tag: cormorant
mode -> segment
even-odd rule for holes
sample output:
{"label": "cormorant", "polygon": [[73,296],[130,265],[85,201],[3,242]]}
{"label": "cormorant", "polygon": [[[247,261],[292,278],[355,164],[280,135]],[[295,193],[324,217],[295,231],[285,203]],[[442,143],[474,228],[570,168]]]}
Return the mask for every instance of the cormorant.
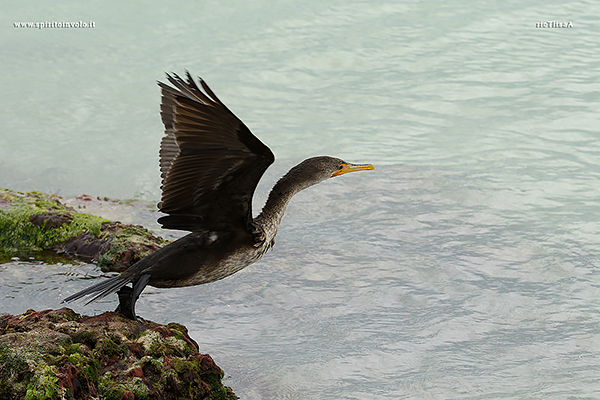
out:
{"label": "cormorant", "polygon": [[95,295],[88,303],[118,291],[119,305],[116,311],[131,319],[135,319],[135,303],[146,285],[163,288],[197,285],[215,281],[233,274],[262,257],[273,245],[277,231],[287,205],[294,194],[324,180],[350,172],[375,169],[371,164],[358,165],[347,163],[340,159],[326,156],[309,158],[294,167],[275,184],[262,211],[256,218],[252,217],[251,203],[255,189],[263,173],[274,161],[274,155],[217,97],[200,77],[201,90],[186,70],[186,81],[175,74],[167,74],[167,79],[173,86],[158,82],[162,92],[161,117],[165,127],[165,134],[160,145],[160,166],[162,181],[162,197],[158,207],[166,215],[157,220],[165,228],[192,232],[142,259],[117,276],[87,288],[66,298],[66,302],[90,295]]}

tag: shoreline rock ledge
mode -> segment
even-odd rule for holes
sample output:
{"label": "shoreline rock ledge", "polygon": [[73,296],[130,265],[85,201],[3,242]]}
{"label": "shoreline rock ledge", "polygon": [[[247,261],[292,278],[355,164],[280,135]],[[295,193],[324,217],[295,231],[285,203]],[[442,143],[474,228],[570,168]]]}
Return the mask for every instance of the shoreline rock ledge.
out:
{"label": "shoreline rock ledge", "polygon": [[207,354],[200,354],[197,343],[189,337],[186,327],[176,323],[163,325],[144,320],[131,321],[116,313],[108,312],[92,317],[81,315],[68,308],[63,308],[56,310],[28,311],[20,315],[0,314],[0,399],[94,399],[127,400],[152,399],[195,399],[228,400],[238,399],[229,387],[222,386],[223,372]]}

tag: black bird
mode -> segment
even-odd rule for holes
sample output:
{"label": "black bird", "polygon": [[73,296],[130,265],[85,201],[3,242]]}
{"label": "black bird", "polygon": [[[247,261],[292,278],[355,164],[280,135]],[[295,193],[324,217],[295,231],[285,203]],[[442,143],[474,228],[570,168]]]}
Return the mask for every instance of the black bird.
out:
{"label": "black bird", "polygon": [[355,171],[375,169],[371,164],[359,165],[347,163],[340,159],[326,156],[310,158],[293,167],[273,188],[261,213],[253,219],[251,205],[254,191],[263,173],[274,161],[274,155],[217,97],[200,77],[202,91],[187,71],[185,81],[176,74],[167,74],[167,79],[173,86],[158,82],[162,90],[161,116],[166,130],[160,146],[160,165],[162,181],[162,198],[157,208],[168,215],[157,220],[165,228],[192,232],[142,259],[117,276],[83,290],[66,298],[67,302],[91,295],[95,295],[88,303],[118,291],[119,305],[116,311],[131,319],[135,319],[135,303],[146,285],[162,288],[190,286],[212,282],[229,276],[261,258],[273,245],[276,234],[287,205],[294,194],[329,178]]}

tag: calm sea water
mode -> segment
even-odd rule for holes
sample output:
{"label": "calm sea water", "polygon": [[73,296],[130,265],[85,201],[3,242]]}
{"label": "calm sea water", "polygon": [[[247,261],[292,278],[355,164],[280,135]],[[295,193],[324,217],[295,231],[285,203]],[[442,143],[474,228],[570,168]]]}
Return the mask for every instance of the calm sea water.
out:
{"label": "calm sea water", "polygon": [[[156,80],[163,79],[163,70],[201,75],[225,103],[274,151],[278,160],[259,185],[255,207],[259,208],[273,182],[296,162],[313,155],[335,155],[351,162],[372,162],[378,169],[331,180],[299,194],[289,207],[275,247],[262,261],[223,281],[199,287],[165,290],[147,288],[139,303],[139,314],[160,322],[179,321],[227,373],[227,382],[242,399],[590,399],[600,397],[600,78],[599,3],[590,1],[418,2],[185,2],[177,5],[93,2],[49,4],[37,0],[7,7],[0,16],[1,110],[0,187],[54,192],[69,197],[84,193],[154,204],[160,197],[157,148],[162,134]],[[101,274],[91,265],[46,265],[30,260],[0,265],[2,313],[60,307],[60,299],[98,280]],[[96,28],[15,28],[13,22],[94,21]],[[153,226],[154,214],[143,210],[98,211]],[[103,303],[73,308],[89,315],[116,307],[116,298]],[[535,28],[545,21],[571,22],[573,28]]]}

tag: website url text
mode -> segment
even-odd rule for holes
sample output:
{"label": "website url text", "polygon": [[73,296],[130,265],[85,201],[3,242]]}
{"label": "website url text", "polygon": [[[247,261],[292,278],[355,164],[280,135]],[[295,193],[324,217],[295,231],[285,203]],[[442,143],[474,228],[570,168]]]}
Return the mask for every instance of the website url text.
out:
{"label": "website url text", "polygon": [[57,28],[95,28],[95,21],[86,22],[80,21],[75,22],[57,21],[45,21],[41,22],[13,22],[13,28],[32,28],[36,29]]}

